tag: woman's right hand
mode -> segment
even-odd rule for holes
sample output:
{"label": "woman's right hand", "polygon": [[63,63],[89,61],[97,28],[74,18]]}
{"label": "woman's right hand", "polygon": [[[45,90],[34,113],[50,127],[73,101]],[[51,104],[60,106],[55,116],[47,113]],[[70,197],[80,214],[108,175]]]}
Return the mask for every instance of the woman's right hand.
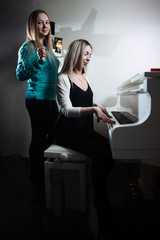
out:
{"label": "woman's right hand", "polygon": [[37,54],[40,60],[45,61],[46,55],[46,50],[43,46],[42,48],[38,48],[37,50]]}
{"label": "woman's right hand", "polygon": [[107,117],[101,109],[100,107],[94,107],[95,109],[95,113],[97,117],[97,122],[100,122],[101,120],[105,123],[115,124],[116,122],[110,118]]}

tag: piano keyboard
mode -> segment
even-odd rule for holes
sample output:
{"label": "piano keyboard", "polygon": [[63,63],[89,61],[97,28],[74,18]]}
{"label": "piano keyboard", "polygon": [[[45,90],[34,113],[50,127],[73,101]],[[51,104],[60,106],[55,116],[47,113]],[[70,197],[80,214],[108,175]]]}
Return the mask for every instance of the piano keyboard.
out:
{"label": "piano keyboard", "polygon": [[120,124],[129,124],[137,122],[138,120],[137,118],[128,112],[121,112],[117,111],[113,111],[111,112],[116,119]]}

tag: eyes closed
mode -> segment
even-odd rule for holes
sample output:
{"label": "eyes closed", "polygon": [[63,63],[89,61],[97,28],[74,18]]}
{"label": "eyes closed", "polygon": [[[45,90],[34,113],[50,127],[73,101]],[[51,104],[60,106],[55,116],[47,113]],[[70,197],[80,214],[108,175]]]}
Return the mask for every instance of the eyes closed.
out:
{"label": "eyes closed", "polygon": [[90,54],[87,50],[84,54],[85,57],[89,57],[91,60],[91,52]]}

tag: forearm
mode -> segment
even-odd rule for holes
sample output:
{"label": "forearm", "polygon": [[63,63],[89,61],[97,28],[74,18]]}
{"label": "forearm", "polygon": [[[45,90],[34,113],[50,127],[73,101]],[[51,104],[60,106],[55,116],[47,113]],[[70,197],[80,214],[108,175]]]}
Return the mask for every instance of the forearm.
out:
{"label": "forearm", "polygon": [[96,108],[98,107],[92,106],[90,107],[81,107],[80,110],[80,114],[82,117],[85,116],[90,115],[94,113],[96,113]]}
{"label": "forearm", "polygon": [[24,43],[26,44],[23,44],[19,51],[18,56],[18,61],[17,65],[16,72],[17,79],[21,80],[21,81],[30,79],[33,76],[37,73],[37,71],[42,69],[44,65],[44,61],[40,60],[37,55],[36,50],[32,45],[29,45],[29,43]]}

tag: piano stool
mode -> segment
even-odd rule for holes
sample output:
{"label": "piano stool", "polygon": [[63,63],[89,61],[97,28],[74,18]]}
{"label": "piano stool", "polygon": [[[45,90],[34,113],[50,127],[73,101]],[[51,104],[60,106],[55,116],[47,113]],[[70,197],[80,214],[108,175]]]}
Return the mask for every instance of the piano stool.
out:
{"label": "piano stool", "polygon": [[[63,147],[58,145],[52,144],[49,148],[44,151],[44,157],[48,159],[44,162],[45,180],[45,192],[46,204],[46,208],[49,209],[51,208],[51,169],[66,170],[75,170],[79,172],[80,195],[80,209],[83,213],[86,209],[86,203],[88,194],[86,194],[87,188],[87,182],[89,178],[89,157],[86,155],[68,148]],[[64,203],[65,195],[63,186],[64,180],[63,170],[62,172],[61,177],[61,184],[63,191],[63,195],[64,199],[61,199]]]}

